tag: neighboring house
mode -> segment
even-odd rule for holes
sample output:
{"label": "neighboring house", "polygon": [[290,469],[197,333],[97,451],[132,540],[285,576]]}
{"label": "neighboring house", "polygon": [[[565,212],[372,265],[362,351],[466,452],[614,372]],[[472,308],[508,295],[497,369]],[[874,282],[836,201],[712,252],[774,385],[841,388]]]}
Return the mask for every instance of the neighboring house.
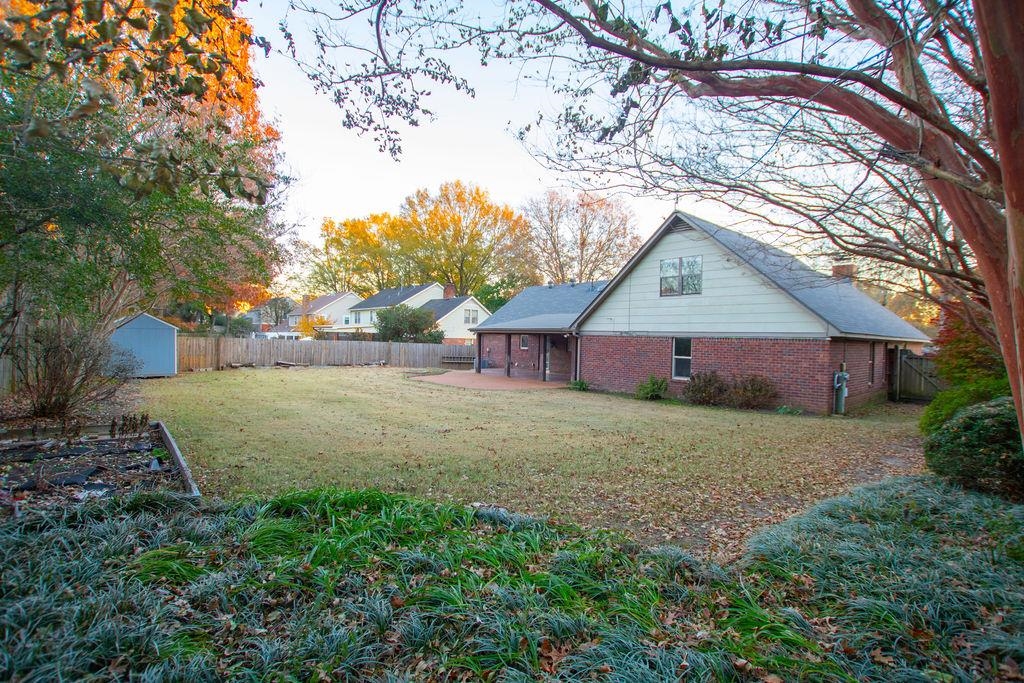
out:
{"label": "neighboring house", "polygon": [[173,376],[177,374],[177,327],[167,322],[146,313],[140,313],[117,322],[110,339],[112,344],[132,354],[138,363],[132,376],[138,378]]}
{"label": "neighboring house", "polygon": [[[272,326],[275,324],[273,314],[265,304],[264,306],[255,307],[246,312],[242,317],[246,318],[251,321],[256,329],[260,330],[265,326]],[[293,300],[289,299],[293,308],[299,304]]]}
{"label": "neighboring house", "polygon": [[784,251],[681,212],[674,212],[606,287],[601,288],[569,324],[562,316],[546,327],[540,310],[531,320],[496,323],[504,308],[478,329],[481,349],[512,345],[519,332],[513,323],[523,322],[522,334],[540,334],[551,344],[552,336],[566,339],[571,364],[569,378],[586,380],[593,389],[629,392],[651,375],[668,379],[671,394],[679,395],[693,373],[715,370],[726,378],[755,374],[770,378],[780,393],[777,402],[818,413],[832,412],[834,373],[844,365],[849,375],[847,406],[853,406],[887,395],[890,366],[898,348],[929,340],[925,335],[856,288],[848,277],[822,275]]}
{"label": "neighboring house", "polygon": [[488,318],[490,312],[472,296],[455,297],[455,286],[450,284],[443,286],[437,283],[385,289],[353,306],[349,322],[321,329],[329,337],[339,338],[354,333],[376,333],[376,315],[381,310],[402,304],[414,308],[425,308],[434,312],[435,319],[445,334],[445,344],[473,344],[473,333],[469,330]]}
{"label": "neighboring house", "polygon": [[360,297],[351,291],[324,295],[311,300],[307,300],[294,306],[288,316],[288,327],[293,328],[299,324],[303,316],[317,317],[321,316],[329,320],[332,325],[348,325],[352,318],[350,310],[361,301]]}
{"label": "neighboring house", "polygon": [[474,334],[470,330],[490,318],[490,312],[472,295],[458,297],[452,296],[448,298],[434,299],[423,304],[418,308],[431,310],[439,327],[444,333],[444,343],[451,345],[472,345],[474,341]]}

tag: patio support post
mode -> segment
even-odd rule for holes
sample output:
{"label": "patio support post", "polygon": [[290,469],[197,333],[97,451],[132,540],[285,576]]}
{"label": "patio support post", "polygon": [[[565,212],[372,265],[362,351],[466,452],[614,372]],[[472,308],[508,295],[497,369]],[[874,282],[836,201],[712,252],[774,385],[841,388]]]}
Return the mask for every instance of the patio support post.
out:
{"label": "patio support post", "polygon": [[541,377],[542,381],[547,381],[547,356],[549,349],[549,340],[548,335],[540,335],[540,359]]}
{"label": "patio support post", "polygon": [[505,376],[510,378],[511,372],[511,366],[512,336],[511,334],[506,334],[506,342],[505,365]]}
{"label": "patio support post", "polygon": [[481,371],[482,361],[482,353],[481,349],[482,345],[482,335],[478,333],[476,335],[476,342],[475,355],[476,359],[475,366],[475,371],[478,375]]}

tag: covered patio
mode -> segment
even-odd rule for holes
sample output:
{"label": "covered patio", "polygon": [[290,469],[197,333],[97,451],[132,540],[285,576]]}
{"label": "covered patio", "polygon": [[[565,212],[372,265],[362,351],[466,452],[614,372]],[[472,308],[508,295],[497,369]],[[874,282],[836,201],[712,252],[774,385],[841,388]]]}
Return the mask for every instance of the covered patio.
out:
{"label": "covered patio", "polygon": [[476,334],[476,372],[481,374],[497,372],[508,378],[520,378],[562,384],[577,378],[579,338],[573,333],[573,322],[602,290],[605,282],[536,286],[527,288],[497,311],[486,321],[473,330]]}

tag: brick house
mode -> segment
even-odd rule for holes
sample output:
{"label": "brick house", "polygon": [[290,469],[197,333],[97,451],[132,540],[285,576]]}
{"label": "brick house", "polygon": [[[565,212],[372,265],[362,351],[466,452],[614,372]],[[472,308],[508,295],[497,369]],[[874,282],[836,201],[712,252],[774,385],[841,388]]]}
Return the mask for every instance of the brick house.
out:
{"label": "brick house", "polygon": [[[570,378],[586,380],[596,390],[632,392],[638,383],[653,375],[668,379],[671,394],[679,395],[693,373],[715,370],[726,378],[758,373],[771,379],[779,391],[778,402],[816,413],[830,413],[833,409],[833,377],[844,362],[849,376],[847,405],[852,407],[887,395],[890,363],[898,348],[927,341],[928,337],[856,288],[845,270],[829,276],[813,270],[788,253],[754,239],[680,212],[674,212],[606,286],[595,285],[595,292],[572,322],[559,321],[558,333],[565,335],[571,352]],[[508,326],[502,331],[514,337],[517,331]]]}

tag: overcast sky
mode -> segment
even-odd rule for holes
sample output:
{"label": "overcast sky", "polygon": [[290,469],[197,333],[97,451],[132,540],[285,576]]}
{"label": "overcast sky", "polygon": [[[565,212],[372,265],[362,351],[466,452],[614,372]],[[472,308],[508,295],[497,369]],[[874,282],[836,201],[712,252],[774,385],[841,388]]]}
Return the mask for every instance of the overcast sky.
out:
{"label": "overcast sky", "polygon": [[[437,117],[403,133],[403,155],[399,162],[379,150],[374,142],[342,127],[339,111],[326,96],[316,94],[307,78],[283,56],[272,54],[268,60],[257,50],[255,68],[265,85],[260,91],[261,107],[266,117],[280,129],[287,172],[297,180],[288,194],[287,215],[304,239],[315,240],[323,217],[339,219],[358,217],[375,212],[397,212],[404,198],[423,186],[434,190],[443,182],[459,179],[482,186],[495,199],[518,208],[529,198],[550,189],[570,188],[572,178],[555,176],[530,155],[512,134],[518,127],[534,119],[538,111],[552,111],[556,104],[542,87],[518,82],[511,67],[499,65],[476,69],[471,81],[477,97],[439,91],[429,102]],[[276,49],[283,44],[276,27],[283,14],[284,0],[250,1],[239,5],[240,12],[251,20],[257,34],[269,37]],[[675,202],[669,200],[620,196],[636,214],[638,233],[647,237],[672,210]],[[678,207],[713,220],[725,220],[721,212],[680,197]],[[303,17],[293,17],[290,23],[297,29]]]}

